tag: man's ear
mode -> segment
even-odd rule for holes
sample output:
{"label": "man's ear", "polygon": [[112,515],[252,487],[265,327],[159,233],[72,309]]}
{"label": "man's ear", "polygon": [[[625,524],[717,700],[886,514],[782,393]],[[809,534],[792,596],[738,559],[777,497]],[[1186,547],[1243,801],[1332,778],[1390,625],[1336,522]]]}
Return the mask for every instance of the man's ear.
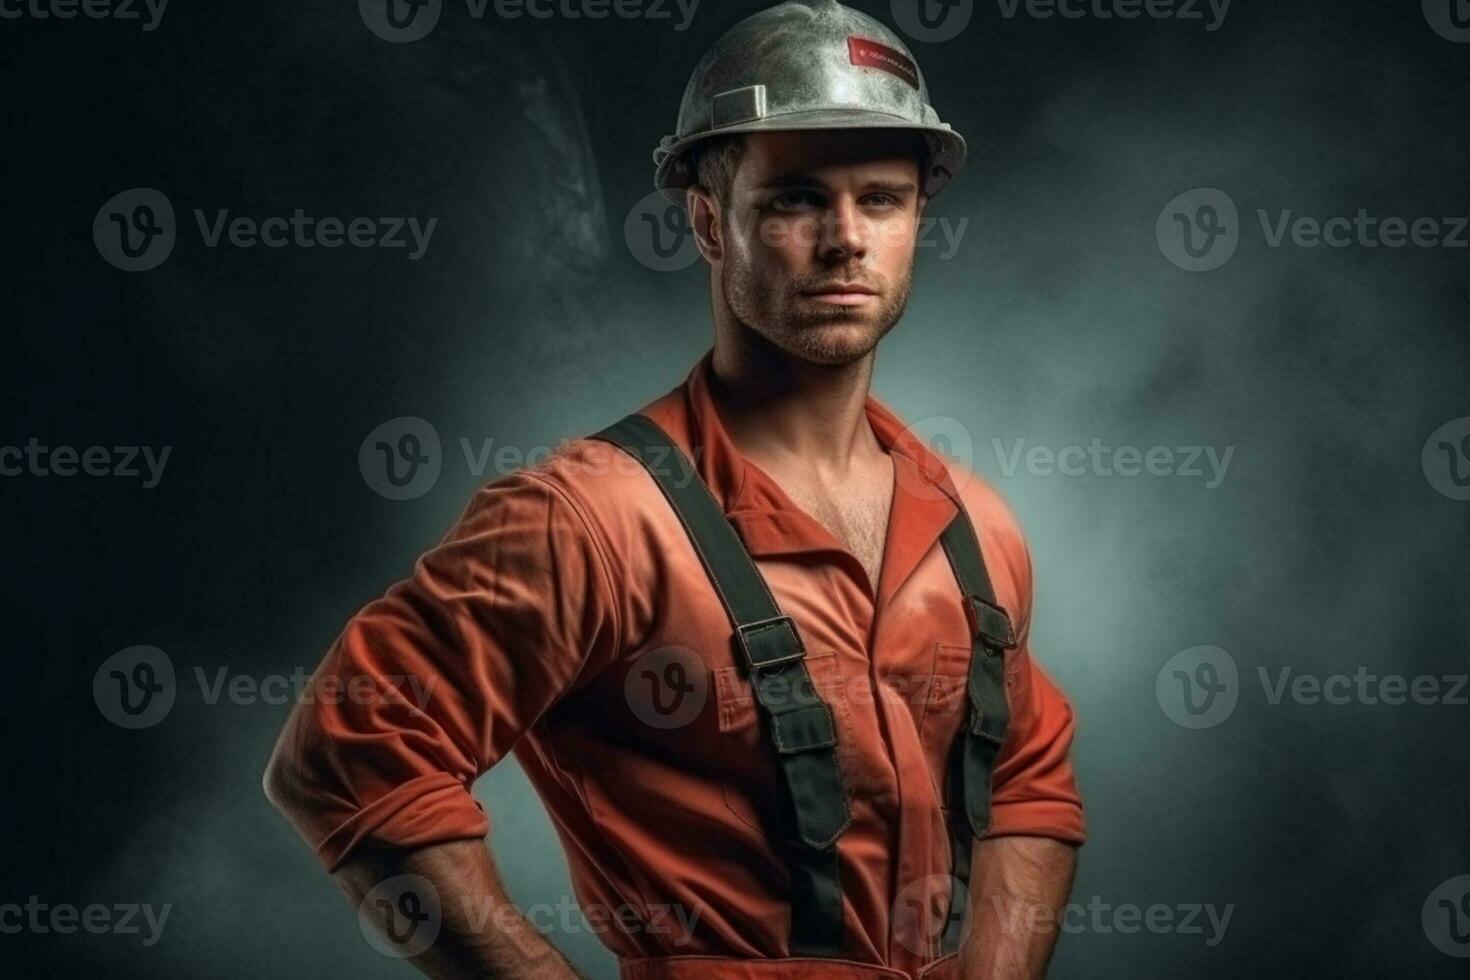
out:
{"label": "man's ear", "polygon": [[712,264],[723,259],[723,240],[725,232],[723,219],[718,202],[703,188],[691,185],[686,192],[686,207],[691,229],[695,237],[698,249],[707,262]]}

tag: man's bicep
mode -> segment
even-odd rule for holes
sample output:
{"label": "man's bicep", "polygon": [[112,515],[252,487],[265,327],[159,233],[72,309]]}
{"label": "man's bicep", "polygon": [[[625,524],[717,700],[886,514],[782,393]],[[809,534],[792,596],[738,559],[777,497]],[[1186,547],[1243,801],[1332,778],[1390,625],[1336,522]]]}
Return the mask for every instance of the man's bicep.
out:
{"label": "man's bicep", "polygon": [[1077,724],[1070,700],[1031,654],[1027,643],[1008,653],[1007,690],[1011,714],[1006,740],[998,756],[993,779],[993,821],[988,836],[1021,835],[1047,837],[1077,845],[1085,841],[1085,821],[1070,754]]}
{"label": "man's bicep", "polygon": [[330,869],[362,842],[403,848],[486,834],[489,820],[469,789],[475,778],[504,757],[521,737],[581,676],[604,667],[616,650],[616,608],[605,550],[573,502],[559,487],[533,472],[521,472],[478,491],[445,539],[416,562],[413,573],[355,615],[335,641],[282,736],[272,768],[278,802]]}

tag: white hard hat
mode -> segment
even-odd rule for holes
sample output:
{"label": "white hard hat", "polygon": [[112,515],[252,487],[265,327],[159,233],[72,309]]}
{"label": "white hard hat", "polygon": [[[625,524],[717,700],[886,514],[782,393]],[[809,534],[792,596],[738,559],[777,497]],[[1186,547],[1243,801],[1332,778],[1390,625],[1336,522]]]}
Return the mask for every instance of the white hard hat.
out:
{"label": "white hard hat", "polygon": [[883,128],[910,129],[924,133],[931,157],[922,180],[923,192],[932,198],[961,170],[966,156],[966,142],[933,110],[923,75],[901,39],[876,19],[831,0],[791,0],[744,19],[720,37],[695,68],[683,95],[675,134],[665,136],[653,154],[656,167],[655,184],[672,202],[683,203],[683,190],[695,180],[687,151],[706,138],[732,133],[816,129]]}

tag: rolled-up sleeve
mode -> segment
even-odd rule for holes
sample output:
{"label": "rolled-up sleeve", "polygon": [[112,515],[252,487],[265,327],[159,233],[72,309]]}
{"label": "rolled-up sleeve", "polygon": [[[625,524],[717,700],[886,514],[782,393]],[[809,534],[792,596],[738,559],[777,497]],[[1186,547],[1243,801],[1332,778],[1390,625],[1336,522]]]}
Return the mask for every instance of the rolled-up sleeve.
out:
{"label": "rolled-up sleeve", "polygon": [[1086,840],[1085,816],[1070,756],[1076,725],[1072,705],[1053,679],[1032,656],[1030,645],[1032,598],[1032,577],[1029,551],[1017,527],[1014,548],[1009,550],[1016,557],[1018,596],[1017,648],[1007,654],[1006,686],[1011,715],[1006,741],[998,755],[993,779],[992,826],[986,837],[1023,835],[1047,837],[1079,845]]}
{"label": "rolled-up sleeve", "polygon": [[332,871],[359,845],[405,848],[485,836],[490,818],[470,791],[475,779],[505,756],[525,732],[566,693],[610,663],[618,647],[617,607],[606,546],[568,490],[538,470],[524,470],[479,490],[441,542],[417,561],[412,574],[353,616],[327,653],[281,735],[265,782],[272,799]]}

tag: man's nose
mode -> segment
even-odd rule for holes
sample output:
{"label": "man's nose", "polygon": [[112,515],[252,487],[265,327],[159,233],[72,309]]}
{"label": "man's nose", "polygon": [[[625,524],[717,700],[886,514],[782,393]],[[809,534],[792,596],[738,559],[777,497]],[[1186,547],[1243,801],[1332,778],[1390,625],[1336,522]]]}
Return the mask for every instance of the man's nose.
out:
{"label": "man's nose", "polygon": [[829,261],[837,258],[860,257],[866,254],[870,222],[858,207],[855,199],[844,196],[835,200],[823,215],[818,246],[821,258]]}

